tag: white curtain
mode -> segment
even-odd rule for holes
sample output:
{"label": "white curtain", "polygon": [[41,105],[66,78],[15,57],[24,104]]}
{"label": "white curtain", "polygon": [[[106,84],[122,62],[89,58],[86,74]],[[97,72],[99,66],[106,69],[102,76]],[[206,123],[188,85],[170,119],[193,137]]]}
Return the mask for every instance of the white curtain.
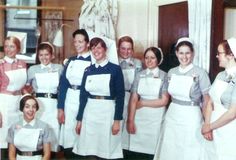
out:
{"label": "white curtain", "polygon": [[212,4],[212,0],[188,0],[189,18],[189,38],[193,40],[194,44],[195,55],[193,63],[204,69],[208,72],[209,72],[210,62],[210,46],[211,20]]}

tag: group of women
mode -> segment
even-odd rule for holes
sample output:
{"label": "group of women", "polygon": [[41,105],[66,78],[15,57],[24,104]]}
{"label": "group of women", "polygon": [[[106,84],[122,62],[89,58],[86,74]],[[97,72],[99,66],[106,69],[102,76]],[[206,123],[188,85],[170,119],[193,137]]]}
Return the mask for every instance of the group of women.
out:
{"label": "group of women", "polygon": [[144,53],[144,66],[140,60],[133,57],[134,53],[134,43],[131,37],[127,36],[121,37],[118,42],[119,65],[111,63],[107,54],[108,46],[102,38],[97,37],[90,39],[85,29],[78,29],[73,34],[73,42],[77,55],[70,57],[64,65],[52,64],[54,48],[49,42],[41,42],[37,49],[37,57],[40,63],[27,68],[24,62],[16,59],[16,55],[20,50],[20,41],[15,37],[7,37],[4,43],[4,50],[5,56],[0,63],[0,146],[3,155],[8,147],[9,159],[49,159],[55,156],[61,145],[66,159],[76,159],[93,156],[97,159],[117,159],[122,158],[126,159],[185,160],[236,160],[236,153],[234,149],[236,142],[235,136],[236,132],[236,90],[235,86],[236,80],[236,39],[232,38],[219,43],[217,55],[219,66],[226,69],[219,73],[211,86],[207,72],[193,64],[194,52],[193,42],[188,38],[184,37],[179,39],[174,47],[180,65],[171,69],[167,73],[159,68],[164,58],[161,48],[154,47],[147,48]]}

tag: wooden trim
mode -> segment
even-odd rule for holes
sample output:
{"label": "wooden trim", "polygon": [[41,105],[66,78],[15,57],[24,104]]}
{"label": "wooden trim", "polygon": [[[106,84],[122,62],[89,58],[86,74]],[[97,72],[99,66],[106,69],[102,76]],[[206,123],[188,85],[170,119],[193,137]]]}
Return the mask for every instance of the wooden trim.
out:
{"label": "wooden trim", "polygon": [[12,6],[0,5],[0,9],[24,9],[33,10],[31,9],[38,10],[65,10],[65,7],[60,7],[46,6]]}

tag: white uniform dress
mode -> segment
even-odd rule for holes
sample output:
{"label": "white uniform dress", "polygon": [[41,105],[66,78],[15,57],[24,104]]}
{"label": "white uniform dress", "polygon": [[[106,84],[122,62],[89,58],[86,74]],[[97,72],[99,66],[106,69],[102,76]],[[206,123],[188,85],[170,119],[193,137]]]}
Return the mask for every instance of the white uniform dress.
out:
{"label": "white uniform dress", "polygon": [[133,83],[136,73],[142,70],[142,64],[140,60],[133,58],[123,59],[119,58],[119,63],[121,67],[124,78],[125,90],[125,98],[123,115],[124,122],[123,120],[122,138],[122,148],[128,150],[129,146],[129,135],[126,129],[126,125],[127,117],[128,106],[130,95],[131,87]]}
{"label": "white uniform dress", "polygon": [[80,155],[95,155],[102,158],[110,159],[121,158],[123,157],[121,143],[121,129],[118,134],[114,135],[112,133],[112,127],[114,120],[122,120],[123,107],[124,103],[124,82],[121,69],[118,65],[113,64],[107,61],[105,61],[99,65],[101,66],[94,65],[90,66],[85,72],[82,84],[80,99],[80,107],[79,112],[77,118],[78,121],[82,121],[82,126],[80,134],[78,140],[73,148],[73,152]]}
{"label": "white uniform dress", "polygon": [[4,62],[0,64],[0,111],[2,115],[2,122],[3,120],[2,128],[0,128],[0,148],[7,148],[8,146],[6,140],[8,129],[13,123],[19,120],[20,114],[19,107],[18,109],[19,104],[19,100],[21,96],[21,91],[20,93],[21,88],[25,85],[27,78],[26,66],[25,62],[15,59],[14,60],[7,57],[4,57]]}
{"label": "white uniform dress", "polygon": [[171,95],[172,101],[167,111],[164,122],[161,138],[158,143],[157,150],[154,159],[157,160],[199,160],[201,156],[202,148],[202,143],[204,139],[201,133],[201,129],[203,117],[201,111],[200,102],[201,104],[202,95],[207,94],[210,87],[210,81],[208,76],[206,72],[202,69],[191,64],[184,69],[179,67],[175,67],[168,72],[169,83],[168,90],[169,94]]}
{"label": "white uniform dress", "polygon": [[[135,116],[135,120],[134,120],[136,128],[136,134],[130,134],[129,150],[141,153],[151,154],[154,155],[156,149],[156,145],[158,141],[166,109],[165,106],[159,108],[145,107],[136,110]],[[151,100],[160,98],[162,94],[167,92],[167,74],[163,71],[158,68],[154,68],[156,69],[152,70],[147,69],[139,73],[136,77],[131,92],[136,92],[140,97],[140,99]]]}
{"label": "white uniform dress", "polygon": [[[7,139],[8,143],[12,144],[16,147],[17,151],[17,154],[16,159],[19,160],[41,160],[42,158],[43,148],[43,144],[50,143],[51,143],[51,133],[48,125],[45,123],[39,120],[35,119],[28,123],[24,120],[23,119],[13,124],[9,129]],[[37,154],[35,153],[38,152]],[[36,154],[34,155],[31,154]]]}
{"label": "white uniform dress", "polygon": [[52,151],[56,152],[58,151],[59,139],[59,124],[57,118],[57,95],[59,82],[59,78],[62,71],[62,65],[56,64],[49,64],[45,66],[41,64],[39,65],[35,65],[30,67],[28,71],[28,82],[26,83],[32,84],[35,93],[40,107],[38,112],[37,113],[37,117],[41,120],[49,124],[49,125],[53,130],[54,136],[54,140],[52,141],[51,148]]}
{"label": "white uniform dress", "polygon": [[59,89],[58,106],[59,109],[64,109],[65,117],[65,123],[61,126],[60,139],[59,144],[63,146],[65,148],[71,148],[74,146],[75,140],[78,137],[75,131],[76,123],[76,116],[78,112],[79,108],[79,104],[80,88],[85,68],[86,68],[91,65],[91,57],[89,51],[88,53],[70,58],[65,66],[64,70],[60,79]]}
{"label": "white uniform dress", "polygon": [[[213,141],[210,141],[206,142],[205,150],[206,148],[205,156],[202,160],[212,160],[210,159],[219,160],[236,160],[236,149],[235,151],[236,145],[236,120],[234,120],[229,123],[215,130],[213,130]],[[233,76],[227,78],[227,74],[226,71],[220,72],[217,76],[209,92],[210,95],[213,101],[214,107],[214,111],[213,109],[211,120],[212,122],[216,120],[226,112],[231,105],[231,104],[235,105],[236,103],[236,68],[233,68]]]}

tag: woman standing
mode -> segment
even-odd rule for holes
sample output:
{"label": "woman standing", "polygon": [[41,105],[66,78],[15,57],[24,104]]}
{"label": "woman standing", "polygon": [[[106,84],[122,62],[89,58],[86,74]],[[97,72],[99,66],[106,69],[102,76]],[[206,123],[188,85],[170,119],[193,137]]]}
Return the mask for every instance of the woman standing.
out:
{"label": "woman standing", "polygon": [[94,155],[101,158],[110,159],[121,158],[123,157],[121,143],[121,123],[123,110],[124,100],[124,82],[122,72],[120,67],[108,61],[106,56],[106,52],[107,48],[105,43],[102,39],[94,37],[90,42],[90,48],[95,59],[96,63],[87,68],[84,75],[81,87],[80,101],[80,105],[79,110],[77,117],[77,121],[76,132],[80,135],[78,143],[74,147],[73,151],[77,154],[86,156],[89,155]]}
{"label": "woman standing", "polygon": [[20,113],[18,107],[17,109],[19,99],[21,94],[21,90],[25,84],[27,79],[26,67],[26,63],[20,60],[16,59],[16,55],[20,52],[21,48],[21,44],[19,39],[15,37],[11,36],[12,37],[7,37],[4,42],[4,50],[5,56],[0,64],[0,103],[1,101],[0,110],[0,148],[7,148],[7,143],[6,138],[8,129],[11,125],[13,123],[19,119],[19,115]]}
{"label": "woman standing", "polygon": [[59,124],[57,118],[57,95],[59,82],[59,78],[62,71],[62,65],[52,63],[54,48],[49,42],[43,42],[39,44],[37,51],[37,57],[39,60],[40,64],[31,66],[28,70],[28,78],[27,85],[31,85],[35,94],[40,105],[41,106],[37,115],[39,119],[49,124],[49,126],[53,129],[53,133],[55,138],[52,142],[51,149],[54,153],[58,151],[59,133]]}
{"label": "woman standing", "polygon": [[[218,59],[220,68],[221,67],[226,69],[219,73],[216,78],[209,92],[210,96],[210,100],[207,107],[206,114],[205,122],[202,128],[202,133],[207,140],[213,141],[211,148],[206,147],[207,151],[206,152],[208,158],[213,158],[219,160],[236,160],[236,154],[235,150],[236,144],[236,119],[235,121],[236,115],[236,84],[235,86],[236,80],[236,38],[231,38],[224,41],[218,45],[217,59]],[[214,148],[214,150],[210,152],[209,149],[211,149]]]}
{"label": "woman standing", "polygon": [[[152,159],[155,152],[157,141],[158,141],[167,104],[169,100],[169,96],[167,92],[167,73],[159,69],[158,65],[159,66],[163,60],[163,55],[160,49],[155,47],[149,47],[144,53],[144,60],[146,69],[138,73],[135,79],[131,92],[131,97],[129,107],[127,126],[128,132],[130,133],[129,150],[140,153],[145,153],[141,156],[145,156],[145,159]],[[141,155],[138,156],[139,158]]]}
{"label": "woman standing", "polygon": [[202,110],[204,111],[205,106],[209,98],[208,91],[210,87],[210,81],[207,73],[202,69],[192,64],[194,53],[193,45],[190,39],[185,37],[179,39],[176,45],[176,55],[180,64],[180,65],[176,67],[171,69],[168,73],[169,84],[168,87],[168,91],[171,96],[171,102],[166,114],[164,123],[163,132],[161,139],[158,144],[158,146],[155,159],[168,160],[191,160],[198,160],[200,159],[202,144],[203,139],[200,133],[200,129],[203,119]]}
{"label": "woman standing", "polygon": [[124,78],[125,90],[125,99],[123,115],[124,122],[122,134],[122,148],[128,150],[129,146],[129,135],[127,134],[126,127],[125,123],[126,123],[127,118],[128,104],[130,97],[131,86],[134,80],[135,76],[136,73],[142,70],[142,64],[140,60],[133,57],[134,55],[134,43],[131,37],[127,36],[124,36],[120,38],[118,42],[118,47],[119,63],[121,67]]}
{"label": "woman standing", "polygon": [[12,160],[16,160],[14,159],[21,160],[49,160],[50,158],[50,149],[51,135],[49,127],[46,123],[39,120],[35,118],[37,110],[39,109],[39,107],[38,103],[34,97],[28,94],[26,94],[21,98],[19,108],[23,113],[23,118],[17,122],[12,125],[9,129],[8,133],[7,140],[9,144],[9,159]]}
{"label": "woman standing", "polygon": [[73,43],[78,55],[70,57],[65,66],[61,76],[59,84],[58,107],[58,119],[60,124],[62,124],[60,138],[60,143],[64,148],[64,153],[66,158],[71,159],[75,156],[72,152],[72,149],[77,135],[75,131],[76,123],[76,116],[79,109],[79,105],[80,101],[79,100],[81,85],[82,80],[85,68],[91,65],[91,56],[88,48],[89,44],[89,37],[87,33],[84,29],[77,29],[73,34]]}

